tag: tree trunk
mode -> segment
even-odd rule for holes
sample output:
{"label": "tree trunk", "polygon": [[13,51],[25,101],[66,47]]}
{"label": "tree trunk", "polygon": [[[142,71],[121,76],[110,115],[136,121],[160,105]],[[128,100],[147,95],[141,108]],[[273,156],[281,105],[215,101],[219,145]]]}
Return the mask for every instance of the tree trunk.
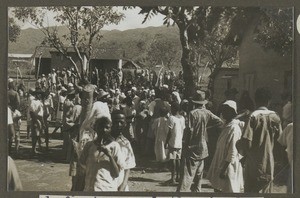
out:
{"label": "tree trunk", "polygon": [[189,98],[194,94],[196,87],[197,78],[195,78],[195,74],[196,75],[193,71],[194,71],[193,67],[195,66],[191,63],[192,61],[190,60],[191,50],[188,41],[188,39],[187,30],[185,26],[182,26],[178,25],[180,33],[180,39],[182,46],[182,54],[181,61],[183,72],[183,79],[185,83],[185,86],[184,97],[188,99]]}
{"label": "tree trunk", "polygon": [[[95,85],[93,85],[89,83],[89,84],[84,85],[83,88],[81,95],[81,99],[82,111],[80,117],[80,123],[81,125],[84,121],[89,115],[91,111],[93,103],[93,96],[95,89]],[[81,126],[80,132],[81,131],[86,128],[86,126]],[[80,136],[80,140],[82,136],[82,134],[81,133]]]}
{"label": "tree trunk", "polygon": [[215,65],[217,66],[213,69],[209,79],[208,88],[211,92],[211,95],[213,98],[214,94],[214,87],[215,79],[220,70],[221,66],[222,65]]}

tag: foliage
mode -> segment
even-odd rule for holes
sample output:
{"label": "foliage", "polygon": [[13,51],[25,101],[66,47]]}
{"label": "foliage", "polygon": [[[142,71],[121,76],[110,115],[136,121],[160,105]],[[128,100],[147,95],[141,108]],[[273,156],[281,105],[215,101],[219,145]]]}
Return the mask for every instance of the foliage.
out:
{"label": "foliage", "polygon": [[255,41],[262,45],[263,49],[272,49],[277,52],[283,56],[292,56],[293,34],[293,13],[291,8],[287,8],[285,9],[261,9],[261,15],[259,20],[259,24],[257,26],[255,30],[256,35],[255,37]]}
{"label": "foliage", "polygon": [[[42,44],[51,46],[68,58],[73,64],[77,72],[79,73],[78,67],[76,64],[68,54],[69,47],[72,47],[76,53],[80,61],[81,76],[88,74],[84,70],[84,60],[83,53],[87,58],[88,63],[93,52],[93,48],[92,46],[93,42],[98,41],[102,38],[100,31],[105,25],[113,23],[113,24],[117,24],[124,18],[123,14],[118,12],[111,6],[76,6],[70,7],[62,6],[60,7],[21,7],[15,8],[14,13],[16,18],[23,21],[28,20],[41,30],[45,36],[45,39]],[[57,23],[61,25],[65,25],[68,29],[67,34],[59,35],[58,32],[57,27],[48,27],[45,24],[45,15],[50,12],[55,14],[54,18]]]}
{"label": "foliage", "polygon": [[180,48],[180,44],[178,40],[174,40],[174,37],[169,37],[160,33],[156,33],[153,38],[145,47],[143,55],[138,57],[137,61],[142,64],[149,68],[150,68],[156,65],[160,65],[162,64],[168,68],[171,69],[178,67],[178,63],[180,62],[180,54],[181,50]]}
{"label": "foliage", "polygon": [[200,54],[207,60],[209,61],[209,67],[213,72],[215,68],[220,68],[224,62],[228,62],[233,61],[236,56],[237,47],[233,46],[229,46],[226,42],[230,34],[231,26],[237,17],[241,16],[237,8],[211,7],[202,7],[198,6],[190,7],[179,7],[160,6],[156,7],[141,7],[142,9],[140,13],[145,15],[144,22],[149,18],[158,13],[165,15],[164,24],[169,25],[177,25],[179,29],[179,34],[182,50],[181,62],[183,71],[183,75],[185,83],[186,93],[187,97],[193,94],[196,84],[198,84],[197,67],[202,66],[199,61]]}
{"label": "foliage", "polygon": [[186,97],[191,95],[197,83],[196,71],[198,66],[203,66],[200,60],[201,55],[208,62],[208,66],[211,70],[212,74],[209,88],[213,87],[212,85],[219,68],[224,64],[229,65],[236,60],[237,52],[237,44],[241,39],[245,31],[253,20],[259,16],[261,21],[257,26],[255,33],[255,41],[259,43],[266,49],[273,49],[283,55],[291,54],[292,46],[292,13],[290,9],[263,9],[251,7],[247,8],[227,7],[201,7],[197,6],[191,7],[179,7],[159,6],[157,7],[143,7],[140,13],[145,15],[144,21],[159,13],[165,16],[164,24],[171,25],[176,24],[180,30],[179,33],[182,49],[182,54],[181,61],[186,90]]}
{"label": "foliage", "polygon": [[19,35],[20,35],[21,29],[20,31],[20,26],[16,24],[14,19],[13,18],[9,18],[9,23],[8,21],[9,27],[8,29],[9,33],[9,41],[12,42],[16,42]]}

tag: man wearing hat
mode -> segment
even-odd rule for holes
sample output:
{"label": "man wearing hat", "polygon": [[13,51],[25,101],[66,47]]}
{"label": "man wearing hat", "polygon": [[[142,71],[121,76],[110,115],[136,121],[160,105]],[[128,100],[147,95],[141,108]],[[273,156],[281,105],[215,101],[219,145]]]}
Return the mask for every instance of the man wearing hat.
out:
{"label": "man wearing hat", "polygon": [[[197,192],[201,192],[201,180],[203,175],[204,161],[205,158],[208,157],[208,153],[207,140],[208,140],[206,131],[209,123],[215,126],[222,126],[223,123],[221,119],[205,108],[205,104],[208,102],[205,99],[205,92],[198,90],[194,96],[192,100],[194,104],[195,109],[189,113],[188,122],[189,134],[186,135],[185,142],[185,146],[183,149],[181,167],[182,165],[181,172],[182,177],[180,179],[179,185],[176,191],[182,192],[186,192],[190,191]],[[193,181],[194,183],[192,187]]]}

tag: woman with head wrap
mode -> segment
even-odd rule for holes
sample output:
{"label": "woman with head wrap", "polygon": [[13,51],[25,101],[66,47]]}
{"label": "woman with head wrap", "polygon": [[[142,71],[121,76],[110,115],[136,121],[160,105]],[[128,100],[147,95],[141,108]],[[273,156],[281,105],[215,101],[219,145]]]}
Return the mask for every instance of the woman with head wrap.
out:
{"label": "woman with head wrap", "polygon": [[243,176],[242,167],[240,161],[240,156],[235,145],[237,141],[241,138],[242,130],[244,123],[236,119],[237,111],[236,102],[229,100],[222,104],[221,112],[221,116],[225,122],[225,124],[220,135],[218,139],[215,153],[210,167],[207,175],[207,179],[211,182],[212,187],[217,191],[226,192],[231,192],[237,193],[241,192],[241,188],[243,187]]}

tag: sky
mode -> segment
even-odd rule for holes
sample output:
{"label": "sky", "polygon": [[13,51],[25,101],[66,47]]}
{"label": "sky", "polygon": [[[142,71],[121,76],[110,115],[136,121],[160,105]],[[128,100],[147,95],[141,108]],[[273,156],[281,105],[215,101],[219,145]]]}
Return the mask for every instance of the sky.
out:
{"label": "sky", "polygon": [[[143,28],[151,26],[157,27],[158,26],[162,26],[163,22],[164,16],[159,14],[154,16],[149,19],[143,24],[142,25],[143,18],[144,20],[144,15],[139,15],[140,8],[129,9],[127,10],[123,10],[122,7],[117,7],[117,9],[125,14],[125,17],[123,21],[122,21],[117,25],[109,25],[104,27],[103,30],[111,30],[115,29],[123,31],[123,30],[139,28]],[[45,26],[53,26],[58,25],[53,19],[54,13],[49,12],[48,14],[47,12],[47,16],[45,19],[47,25]],[[27,22],[27,23],[18,22],[18,23],[21,27],[21,29],[34,28],[36,28],[34,26]]]}

